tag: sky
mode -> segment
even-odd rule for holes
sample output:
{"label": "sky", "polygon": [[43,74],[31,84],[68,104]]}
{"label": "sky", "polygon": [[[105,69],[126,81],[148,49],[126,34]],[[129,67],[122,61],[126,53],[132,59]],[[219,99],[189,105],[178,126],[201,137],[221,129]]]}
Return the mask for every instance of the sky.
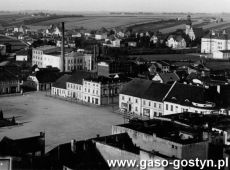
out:
{"label": "sky", "polygon": [[221,12],[230,12],[230,0],[0,0],[0,10],[8,10],[12,11],[17,10],[55,10],[83,12],[84,11],[94,11],[92,12],[101,11],[112,11],[147,12],[208,12],[206,13],[214,12],[212,13]]}

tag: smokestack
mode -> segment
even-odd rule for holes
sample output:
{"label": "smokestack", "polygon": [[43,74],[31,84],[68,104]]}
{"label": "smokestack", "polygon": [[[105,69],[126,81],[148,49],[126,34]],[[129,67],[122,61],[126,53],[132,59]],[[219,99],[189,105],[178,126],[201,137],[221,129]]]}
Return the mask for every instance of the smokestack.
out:
{"label": "smokestack", "polygon": [[71,140],[71,151],[74,153],[76,153],[76,142],[73,138],[73,140]]}
{"label": "smokestack", "polygon": [[61,72],[65,72],[65,48],[64,44],[65,46],[64,42],[65,34],[64,36],[65,29],[64,22],[61,23],[62,27],[62,38],[61,53],[61,62],[60,69],[61,67]]}

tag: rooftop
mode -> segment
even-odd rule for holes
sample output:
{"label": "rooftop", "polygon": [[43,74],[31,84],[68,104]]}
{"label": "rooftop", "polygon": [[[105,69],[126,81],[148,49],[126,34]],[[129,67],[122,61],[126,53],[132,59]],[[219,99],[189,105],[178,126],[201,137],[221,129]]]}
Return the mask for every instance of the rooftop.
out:
{"label": "rooftop", "polygon": [[[198,137],[201,132],[201,131],[195,129],[188,126],[181,125],[170,120],[164,120],[160,118],[154,118],[156,119],[146,120],[134,120],[127,124],[117,125],[118,126],[134,130],[140,132],[150,135],[154,135],[154,133],[157,137],[161,138],[177,143],[185,145],[195,143],[201,142],[204,140]],[[181,138],[181,136],[179,135],[181,131],[191,134],[193,134],[194,137],[193,138],[185,139]]]}

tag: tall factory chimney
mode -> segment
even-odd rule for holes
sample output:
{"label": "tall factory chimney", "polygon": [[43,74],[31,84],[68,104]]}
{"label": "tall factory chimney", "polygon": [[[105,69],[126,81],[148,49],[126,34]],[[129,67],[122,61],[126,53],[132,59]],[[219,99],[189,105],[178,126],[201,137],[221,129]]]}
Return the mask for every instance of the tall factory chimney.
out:
{"label": "tall factory chimney", "polygon": [[62,28],[62,36],[61,51],[61,62],[60,69],[61,67],[61,72],[65,72],[65,42],[64,44],[65,38],[65,34],[64,36],[65,29],[64,22],[61,23],[62,27],[61,30]]}

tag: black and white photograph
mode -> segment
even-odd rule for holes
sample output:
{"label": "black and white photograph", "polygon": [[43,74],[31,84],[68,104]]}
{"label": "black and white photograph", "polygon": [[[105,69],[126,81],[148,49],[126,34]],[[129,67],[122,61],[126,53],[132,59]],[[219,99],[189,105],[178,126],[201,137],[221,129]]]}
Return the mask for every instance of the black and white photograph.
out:
{"label": "black and white photograph", "polygon": [[230,0],[71,0],[0,0],[0,170],[230,170],[230,165]]}

